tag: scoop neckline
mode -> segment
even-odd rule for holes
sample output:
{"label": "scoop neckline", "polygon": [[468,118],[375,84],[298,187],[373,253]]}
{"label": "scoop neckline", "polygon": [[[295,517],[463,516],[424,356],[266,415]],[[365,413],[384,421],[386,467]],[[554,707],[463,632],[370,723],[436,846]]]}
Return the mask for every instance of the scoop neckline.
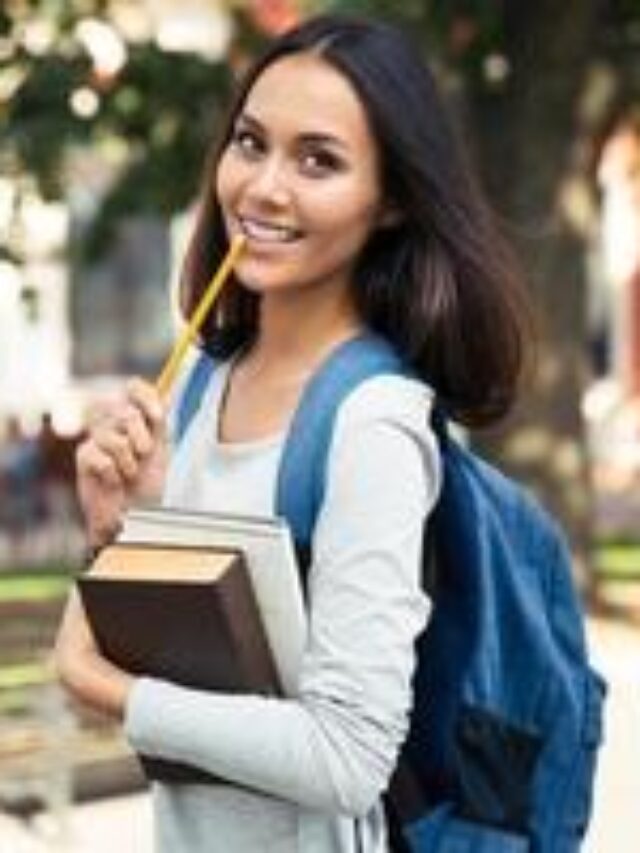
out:
{"label": "scoop neckline", "polygon": [[221,439],[220,432],[222,412],[228,390],[230,377],[233,367],[240,355],[236,354],[228,359],[217,372],[218,378],[218,386],[215,390],[214,407],[216,414],[213,432],[213,440],[215,448],[226,455],[240,455],[252,452],[267,450],[280,443],[284,440],[288,430],[287,426],[273,433],[267,434],[258,438],[242,441],[229,441]]}

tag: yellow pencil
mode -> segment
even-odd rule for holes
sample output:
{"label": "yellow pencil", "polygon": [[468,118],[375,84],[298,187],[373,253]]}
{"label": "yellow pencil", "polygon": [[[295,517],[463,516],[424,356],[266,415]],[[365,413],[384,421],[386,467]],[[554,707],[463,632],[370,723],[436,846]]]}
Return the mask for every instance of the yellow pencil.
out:
{"label": "yellow pencil", "polygon": [[244,247],[246,239],[243,235],[235,237],[225,257],[211,280],[192,315],[188,323],[179,336],[156,381],[156,388],[160,395],[164,396],[168,393],[175,378],[189,346],[196,337],[197,333],[205,319],[225,281],[232,270],[240,253]]}

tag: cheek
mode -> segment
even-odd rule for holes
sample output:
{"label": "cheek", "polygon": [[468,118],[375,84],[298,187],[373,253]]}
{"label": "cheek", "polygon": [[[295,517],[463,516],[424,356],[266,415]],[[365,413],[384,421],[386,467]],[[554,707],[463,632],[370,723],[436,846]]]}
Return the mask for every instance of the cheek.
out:
{"label": "cheek", "polygon": [[342,244],[347,243],[360,243],[365,241],[377,223],[378,217],[379,203],[377,197],[368,192],[356,193],[339,193],[331,194],[319,201],[316,207],[316,221],[320,227],[319,230],[330,234]]}
{"label": "cheek", "polygon": [[320,186],[318,192],[314,194],[313,203],[318,219],[335,231],[345,229],[351,233],[368,231],[376,220],[378,211],[381,205],[380,192],[376,175],[373,169],[363,168]]}

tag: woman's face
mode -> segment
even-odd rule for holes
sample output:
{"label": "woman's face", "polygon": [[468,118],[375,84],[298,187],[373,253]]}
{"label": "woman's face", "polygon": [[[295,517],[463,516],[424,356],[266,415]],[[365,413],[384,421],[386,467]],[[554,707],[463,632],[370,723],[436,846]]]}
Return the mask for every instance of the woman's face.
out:
{"label": "woman's face", "polygon": [[264,294],[294,288],[316,286],[348,289],[354,264],[371,231],[384,223],[377,151],[363,108],[349,81],[319,56],[307,53],[286,57],[267,67],[254,83],[237,118],[230,141],[218,164],[216,188],[229,237],[242,232],[249,240],[236,269],[238,277],[248,287]]}

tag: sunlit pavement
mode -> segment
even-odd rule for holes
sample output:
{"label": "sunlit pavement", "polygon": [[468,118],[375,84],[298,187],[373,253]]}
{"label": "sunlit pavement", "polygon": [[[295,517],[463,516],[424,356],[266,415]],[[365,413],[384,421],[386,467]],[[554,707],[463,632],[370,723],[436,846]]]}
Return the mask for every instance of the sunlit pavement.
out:
{"label": "sunlit pavement", "polygon": [[11,820],[0,814],[0,853],[149,853],[153,850],[150,801],[147,794],[138,794],[133,796],[104,800],[78,806],[72,810],[66,835],[62,835],[47,815],[41,815],[26,827],[15,820]]}
{"label": "sunlit pavement", "polygon": [[596,786],[593,819],[584,853],[636,853],[640,850],[639,831],[640,821],[640,629],[614,623],[591,620],[589,630],[592,652],[596,666],[609,681],[609,697],[605,722],[605,739],[602,749]]}
{"label": "sunlit pavement", "polygon": [[[640,630],[606,622],[592,620],[588,628],[595,664],[610,682],[610,690],[605,727],[606,731],[595,795],[594,814],[584,853],[638,853],[638,835],[640,800]],[[49,817],[41,815],[27,826],[0,813],[0,853],[133,853],[152,853],[151,809],[148,795],[139,794],[132,796],[105,800],[77,806],[71,812],[66,839],[55,836],[54,825]]]}

